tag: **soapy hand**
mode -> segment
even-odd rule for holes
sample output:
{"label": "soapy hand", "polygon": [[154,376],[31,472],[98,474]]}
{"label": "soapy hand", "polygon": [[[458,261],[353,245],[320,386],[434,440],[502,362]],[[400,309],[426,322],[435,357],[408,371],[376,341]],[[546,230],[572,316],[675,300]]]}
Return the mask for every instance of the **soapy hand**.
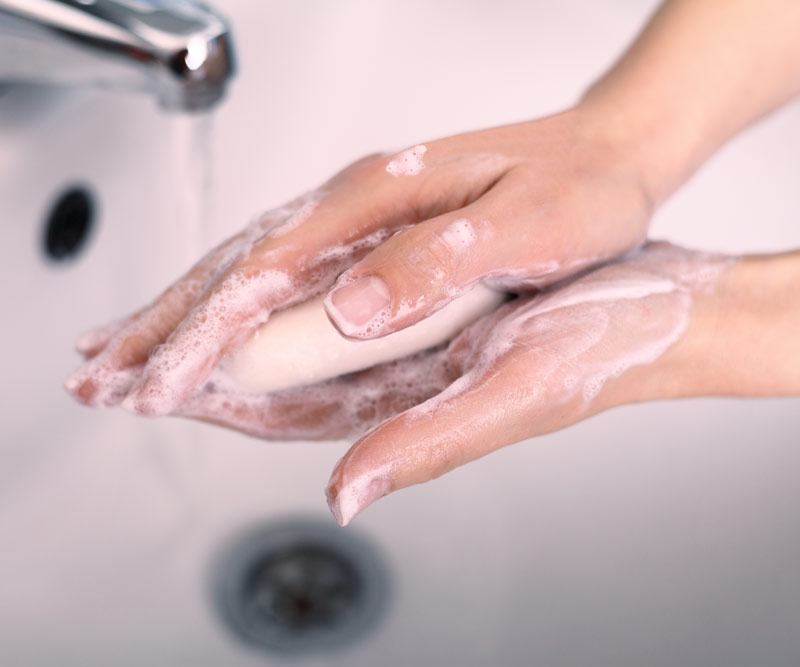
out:
{"label": "soapy hand", "polygon": [[90,359],[67,381],[67,387],[78,400],[91,405],[118,405],[143,414],[171,413],[204,384],[220,358],[267,320],[269,314],[330,290],[325,302],[328,315],[343,335],[357,340],[378,337],[406,327],[432,314],[482,280],[511,291],[524,291],[550,284],[634,248],[644,240],[652,205],[630,151],[618,150],[587,113],[578,108],[540,120],[460,135],[415,146],[392,156],[374,156],[355,163],[319,188],[264,216],[208,255],[149,306],[118,324],[87,334],[78,347]]}
{"label": "soapy hand", "polygon": [[327,488],[329,506],[342,526],[376,499],[392,491],[429,480],[507,444],[564,427],[614,405],[679,394],[684,376],[681,351],[692,344],[691,330],[708,330],[703,304],[711,300],[715,284],[731,260],[681,249],[665,243],[651,243],[618,262],[601,267],[564,286],[511,301],[466,329],[446,347],[315,385],[261,395],[239,392],[219,368],[207,384],[178,409],[178,414],[210,421],[268,439],[330,439],[363,434],[367,428],[379,424],[355,443],[337,465]]}

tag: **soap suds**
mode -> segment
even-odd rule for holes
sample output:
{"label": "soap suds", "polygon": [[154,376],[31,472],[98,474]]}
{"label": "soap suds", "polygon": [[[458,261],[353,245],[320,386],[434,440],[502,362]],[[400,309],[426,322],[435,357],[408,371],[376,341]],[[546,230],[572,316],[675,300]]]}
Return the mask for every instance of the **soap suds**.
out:
{"label": "soap suds", "polygon": [[[178,409],[181,414],[220,422],[259,437],[273,439],[315,439],[359,435],[402,412],[402,420],[434,419],[443,427],[432,430],[430,441],[422,439],[390,460],[377,459],[370,468],[358,444],[336,467],[327,495],[339,522],[346,523],[367,504],[390,490],[398,470],[411,458],[431,455],[439,462],[464,460],[463,443],[474,441],[474,432],[491,432],[500,424],[523,421],[535,431],[536,425],[561,414],[585,415],[610,380],[623,376],[628,369],[654,362],[681,339],[688,326],[694,292],[712,289],[728,260],[715,256],[687,252],[665,244],[652,243],[619,263],[609,264],[566,285],[512,301],[468,327],[447,346],[377,366],[363,372],[270,393],[246,391],[228,369],[218,366],[204,387]],[[462,398],[473,392],[481,398],[481,409],[464,413]],[[497,390],[496,396],[484,395],[487,385]],[[376,444],[367,437],[360,442],[364,446]],[[357,469],[350,466],[350,460],[359,460]]]}
{"label": "soap suds", "polygon": [[271,305],[287,298],[292,289],[292,281],[286,273],[274,270],[241,269],[233,272],[210,294],[202,308],[193,310],[180,325],[181,345],[176,345],[169,340],[155,349],[149,358],[147,366],[148,378],[147,386],[131,393],[122,404],[123,408],[146,414],[161,414],[169,409],[164,408],[179,402],[184,387],[190,386],[198,379],[212,370],[199,361],[213,364],[222,351],[221,346],[227,339],[223,332],[242,321],[249,321],[243,335],[248,335],[269,316]]}
{"label": "soap suds", "polygon": [[327,194],[325,191],[316,190],[306,194],[294,202],[289,208],[287,212],[288,214],[283,221],[269,229],[268,234],[269,238],[278,238],[295,229],[308,220]]}
{"label": "soap suds", "polygon": [[607,261],[602,259],[598,256],[580,258],[563,264],[555,260],[540,262],[519,267],[507,266],[492,272],[486,276],[487,283],[496,288],[512,292],[519,292],[537,290],[557,283],[563,280],[573,280],[580,274]]}
{"label": "soap suds", "polygon": [[[129,358],[127,340],[147,340],[151,335],[153,328],[159,326],[161,318],[174,311],[182,312],[195,302],[203,287],[203,282],[195,280],[186,280],[173,286],[163,295],[158,307],[147,311],[137,318],[127,318],[109,341],[105,351],[84,363],[65,383],[65,388],[83,403],[95,407],[106,407],[118,404],[141,376],[146,359],[137,360]],[[112,325],[83,337],[84,341],[95,342],[116,326]]]}
{"label": "soap suds", "polygon": [[398,154],[387,164],[386,171],[395,177],[403,175],[418,175],[424,168],[423,157],[427,149],[425,145],[417,145]]}
{"label": "soap suds", "polygon": [[[484,321],[478,336],[469,330],[453,341],[451,350],[468,341],[466,354],[460,353],[466,373],[445,391],[410,411],[411,418],[431,414],[457,395],[483,381],[508,353],[513,353],[517,369],[525,357],[531,357],[531,374],[520,389],[545,396],[547,401],[562,403],[581,396],[586,409],[611,377],[618,377],[631,367],[652,363],[681,338],[688,324],[693,290],[711,288],[727,261],[717,256],[687,252],[664,243],[651,243],[646,248],[630,255],[624,263],[603,267],[568,285],[504,305],[492,319],[491,326]],[[632,326],[630,334],[618,330],[629,320]]]}
{"label": "soap suds", "polygon": [[436,394],[448,384],[441,360],[444,350],[438,349],[377,366],[351,376],[344,376],[309,385],[269,393],[245,391],[239,381],[223,368],[216,368],[202,387],[178,408],[175,414],[219,422],[253,436],[270,440],[331,439],[359,436],[376,424]]}
{"label": "soap suds", "polygon": [[[254,249],[276,225],[284,224],[295,216],[309,216],[317,197],[312,193],[283,208],[279,215],[273,212],[254,221],[246,230],[223,245],[212,255],[221,265],[214,273],[212,283],[225,273],[231,272],[206,295],[207,300],[188,315],[167,342],[154,351],[146,367],[144,379],[134,386],[123,404],[124,408],[143,414],[165,414],[179,405],[187,396],[184,392],[206,379],[224,350],[232,348],[247,339],[259,325],[266,321],[272,309],[285,309],[311,298],[327,289],[336,276],[391,235],[393,230],[382,228],[344,244],[334,245],[299,255],[296,245],[284,243],[273,249],[258,247],[258,257],[251,257]],[[256,268],[265,264],[276,266],[286,263],[286,254],[292,255],[292,279],[286,271]],[[248,322],[244,328],[230,325],[231,321]],[[231,338],[230,331],[237,331],[236,339]]]}
{"label": "soap suds", "polygon": [[[442,361],[455,380],[437,394],[400,415],[394,428],[416,428],[416,439],[396,452],[389,445],[381,455],[371,434],[386,424],[373,428],[337,463],[325,494],[338,521],[344,524],[399,481],[406,486],[403,469],[424,466],[438,474],[505,444],[500,423],[512,433],[534,433],[560,427],[588,413],[609,380],[623,376],[630,368],[653,363],[680,340],[688,327],[694,292],[712,290],[730,259],[685,251],[663,243],[651,243],[619,263],[609,264],[564,286],[510,302],[464,331],[449,344]],[[363,447],[375,453],[365,458]],[[470,405],[481,405],[477,410],[465,409]],[[485,436],[476,442],[475,433]]]}
{"label": "soap suds", "polygon": [[477,240],[477,235],[472,224],[468,219],[462,218],[452,222],[442,231],[441,236],[442,241],[455,252],[463,252],[469,249]]}

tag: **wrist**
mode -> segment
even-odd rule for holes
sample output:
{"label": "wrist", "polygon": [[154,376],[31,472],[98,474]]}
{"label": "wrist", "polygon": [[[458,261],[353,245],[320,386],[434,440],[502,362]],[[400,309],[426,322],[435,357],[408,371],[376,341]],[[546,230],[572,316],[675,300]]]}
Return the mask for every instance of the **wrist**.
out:
{"label": "wrist", "polygon": [[587,91],[576,107],[587,133],[625,159],[629,168],[654,209],[661,204],[688,179],[706,156],[701,137],[695,136],[688,124],[671,122],[666,112],[643,99],[637,99],[620,86],[602,80]]}
{"label": "wrist", "polygon": [[712,360],[719,376],[713,393],[742,396],[775,396],[800,394],[800,350],[797,333],[800,328],[800,251],[779,254],[745,256],[735,263],[720,282],[716,297],[711,305],[716,311],[716,326],[705,347],[707,357]]}
{"label": "wrist", "polygon": [[698,396],[731,396],[750,397],[800,395],[800,350],[796,333],[800,328],[800,251],[778,255],[746,256],[729,262],[723,267],[715,284],[709,288],[693,289],[689,323],[681,339],[650,367],[641,367],[626,388],[627,402]]}

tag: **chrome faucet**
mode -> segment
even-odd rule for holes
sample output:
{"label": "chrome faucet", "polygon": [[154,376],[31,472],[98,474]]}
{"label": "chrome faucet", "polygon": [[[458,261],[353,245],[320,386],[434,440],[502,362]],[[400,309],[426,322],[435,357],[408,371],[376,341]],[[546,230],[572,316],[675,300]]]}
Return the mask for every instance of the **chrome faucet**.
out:
{"label": "chrome faucet", "polygon": [[221,99],[234,72],[234,54],[228,25],[222,17],[202,3],[189,0],[0,0],[0,83],[17,82],[98,86],[148,91],[155,94],[163,108],[190,111],[209,109]]}

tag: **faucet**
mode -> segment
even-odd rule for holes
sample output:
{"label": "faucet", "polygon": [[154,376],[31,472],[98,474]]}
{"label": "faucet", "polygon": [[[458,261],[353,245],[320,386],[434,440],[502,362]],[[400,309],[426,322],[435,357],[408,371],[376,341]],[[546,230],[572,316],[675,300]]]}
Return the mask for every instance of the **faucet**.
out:
{"label": "faucet", "polygon": [[189,0],[0,0],[0,87],[5,82],[87,85],[147,91],[155,95],[162,107],[170,110],[197,111],[209,109],[222,99],[235,68],[233,48],[228,24],[221,16],[203,4]]}

